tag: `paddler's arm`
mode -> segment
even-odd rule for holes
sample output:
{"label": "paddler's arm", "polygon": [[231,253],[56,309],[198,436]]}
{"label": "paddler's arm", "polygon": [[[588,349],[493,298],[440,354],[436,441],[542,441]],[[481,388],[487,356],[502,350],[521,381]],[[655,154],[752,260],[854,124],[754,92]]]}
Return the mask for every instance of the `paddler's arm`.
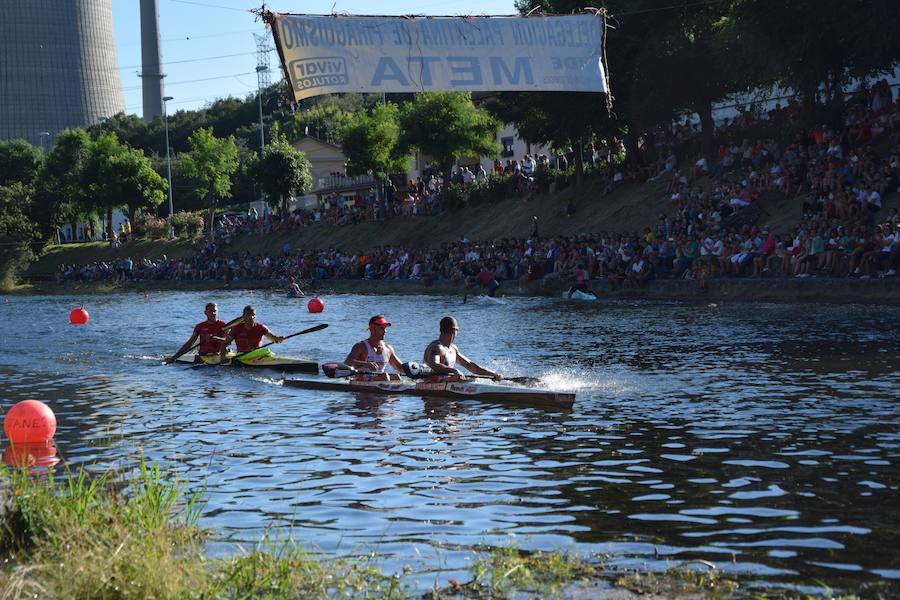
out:
{"label": "paddler's arm", "polygon": [[226,336],[221,346],[219,354],[219,363],[224,363],[226,354],[230,345],[234,339],[233,335],[229,332]]}
{"label": "paddler's arm", "polygon": [[193,331],[192,335],[186,343],[174,354],[165,358],[164,361],[167,364],[171,364],[178,358],[190,350],[198,338],[199,336],[196,327]]}
{"label": "paddler's arm", "polygon": [[472,373],[478,375],[482,375],[490,377],[496,381],[502,380],[502,376],[498,373],[485,368],[470,360],[458,351],[457,352],[457,362],[460,364]]}
{"label": "paddler's arm", "polygon": [[273,343],[281,343],[285,339],[283,336],[279,336],[273,333],[268,327],[263,325],[265,330],[263,335]]}
{"label": "paddler's arm", "polygon": [[388,362],[396,371],[400,373],[404,373],[403,363],[397,356],[395,351],[393,347],[387,344],[387,348],[390,353],[390,357]]}
{"label": "paddler's arm", "polygon": [[377,366],[367,360],[366,361],[368,353],[364,345],[360,342],[354,345],[344,362],[347,365],[368,372],[373,372],[377,370]]}

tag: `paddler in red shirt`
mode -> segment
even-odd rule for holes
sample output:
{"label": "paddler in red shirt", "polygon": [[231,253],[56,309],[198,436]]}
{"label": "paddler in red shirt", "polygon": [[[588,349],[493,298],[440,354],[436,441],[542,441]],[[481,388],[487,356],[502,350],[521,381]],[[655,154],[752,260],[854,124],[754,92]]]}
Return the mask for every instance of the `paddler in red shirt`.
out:
{"label": "paddler in red shirt", "polygon": [[224,363],[227,350],[233,340],[236,344],[236,350],[238,354],[256,349],[260,346],[263,336],[275,343],[281,343],[285,338],[277,335],[270,331],[268,327],[261,323],[256,322],[256,312],[254,306],[248,305],[243,310],[241,322],[229,331],[219,351],[220,363]]}
{"label": "paddler in red shirt", "polygon": [[210,302],[205,307],[206,320],[194,326],[192,335],[186,343],[173,355],[165,358],[165,364],[171,364],[179,357],[191,350],[199,338],[198,355],[219,353],[224,337],[219,335],[226,323],[217,319],[218,309],[216,303]]}

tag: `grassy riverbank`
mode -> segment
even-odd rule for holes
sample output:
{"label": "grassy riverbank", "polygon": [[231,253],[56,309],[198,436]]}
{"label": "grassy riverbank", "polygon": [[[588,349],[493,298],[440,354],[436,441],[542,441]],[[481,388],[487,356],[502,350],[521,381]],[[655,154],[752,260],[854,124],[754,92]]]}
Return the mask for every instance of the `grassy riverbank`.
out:
{"label": "grassy riverbank", "polygon": [[[290,232],[237,237],[230,250],[276,255],[287,242],[292,248],[312,249],[337,248],[347,251],[367,251],[378,245],[424,247],[461,239],[490,239],[528,236],[533,216],[537,216],[541,237],[605,231],[639,231],[656,223],[656,215],[673,211],[665,193],[667,182],[661,181],[627,185],[603,197],[597,184],[590,180],[582,187],[571,186],[557,193],[541,195],[532,200],[512,199],[475,206],[436,217],[395,218],[384,223],[365,223],[349,226],[313,226]],[[629,298],[718,300],[858,302],[892,304],[900,303],[900,289],[895,280],[869,281],[834,279],[795,281],[777,278],[764,280],[732,279],[711,280],[707,290],[701,290],[693,282],[653,281],[644,290],[610,290],[604,281],[593,284],[604,296]],[[122,258],[184,258],[193,252],[193,244],[186,240],[166,241],[134,241],[115,249],[102,242],[53,245],[25,271],[25,281],[0,283],[0,293],[39,294],[133,290],[148,291],[163,289],[260,289],[279,286],[280,282],[152,282],[129,283],[123,286],[107,284],[85,285],[79,284],[54,285],[51,278],[59,264],[85,264]],[[348,281],[315,281],[313,289],[324,294],[332,290],[356,293],[431,293],[468,295],[471,291],[444,281],[430,287],[414,282]],[[800,199],[787,200],[768,196],[759,202],[760,223],[770,225],[776,233],[787,233],[800,219]],[[558,295],[562,284],[550,280],[533,284],[524,295]],[[900,207],[900,193],[885,197],[884,208]],[[577,202],[577,214],[567,216],[566,207],[572,198]],[[517,295],[516,286],[508,282],[501,291],[506,295]]]}
{"label": "grassy riverbank", "polygon": [[[0,598],[64,598],[68,599],[127,598],[430,598],[616,598],[775,598],[804,597],[784,590],[765,590],[724,574],[706,561],[686,561],[663,573],[625,572],[606,568],[602,557],[581,558],[563,553],[525,553],[512,548],[475,550],[468,581],[441,580],[429,591],[414,590],[409,582],[416,574],[411,566],[400,573],[384,573],[378,566],[378,556],[371,553],[335,558],[314,553],[295,543],[277,544],[268,540],[229,558],[208,558],[202,544],[212,533],[198,526],[203,500],[199,494],[185,493],[176,480],[156,466],[142,463],[134,476],[123,480],[110,475],[91,477],[85,471],[40,480],[24,472],[0,473],[0,504],[9,510],[0,511]],[[880,597],[880,589],[870,589],[866,597]]]}

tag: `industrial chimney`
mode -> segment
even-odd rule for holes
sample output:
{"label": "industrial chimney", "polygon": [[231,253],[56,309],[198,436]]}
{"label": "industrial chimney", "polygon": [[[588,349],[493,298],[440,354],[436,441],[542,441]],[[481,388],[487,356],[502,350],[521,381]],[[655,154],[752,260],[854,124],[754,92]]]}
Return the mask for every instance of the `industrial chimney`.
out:
{"label": "industrial chimney", "polygon": [[140,0],[141,45],[142,59],[143,120],[147,122],[151,121],[156,117],[162,115],[163,81],[164,76],[161,71],[161,61],[159,27],[158,8],[157,0]]}

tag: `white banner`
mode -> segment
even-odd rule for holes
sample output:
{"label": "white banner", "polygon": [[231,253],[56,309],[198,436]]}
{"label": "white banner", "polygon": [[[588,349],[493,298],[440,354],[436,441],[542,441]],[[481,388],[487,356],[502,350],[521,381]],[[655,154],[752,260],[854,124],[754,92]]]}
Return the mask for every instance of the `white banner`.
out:
{"label": "white banner", "polygon": [[563,91],[608,92],[602,53],[604,24],[602,15],[582,15],[539,17],[443,17],[427,18],[293,15],[276,13],[272,24],[277,48],[297,100],[326,93],[357,92],[502,91]]}

